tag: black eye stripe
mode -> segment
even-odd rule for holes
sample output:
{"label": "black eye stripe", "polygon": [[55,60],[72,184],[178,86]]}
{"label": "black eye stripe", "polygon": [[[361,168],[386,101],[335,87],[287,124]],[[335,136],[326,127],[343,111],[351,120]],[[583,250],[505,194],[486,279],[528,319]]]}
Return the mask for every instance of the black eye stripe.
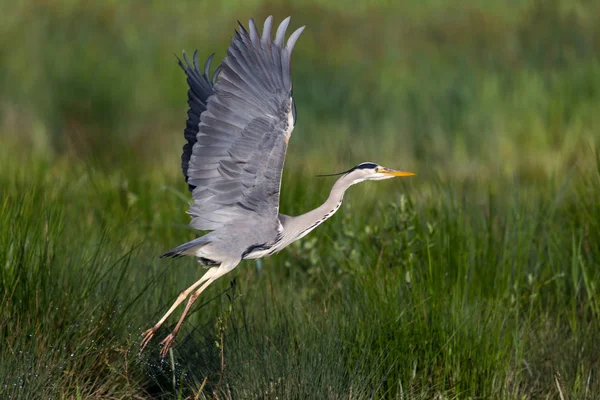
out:
{"label": "black eye stripe", "polygon": [[363,163],[362,163],[353,168],[352,170],[361,169],[373,169],[377,168],[378,165],[373,163],[367,162]]}
{"label": "black eye stripe", "polygon": [[355,170],[371,169],[375,169],[379,167],[377,164],[369,162],[364,162],[346,171],[341,172],[333,174],[326,174],[316,175],[320,177],[327,176],[335,176],[344,175],[352,172]]}

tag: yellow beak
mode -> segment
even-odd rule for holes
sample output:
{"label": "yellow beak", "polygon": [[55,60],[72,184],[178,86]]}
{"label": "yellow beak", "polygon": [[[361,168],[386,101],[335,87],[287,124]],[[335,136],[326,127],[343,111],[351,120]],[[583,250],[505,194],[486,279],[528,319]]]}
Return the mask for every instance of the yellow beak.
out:
{"label": "yellow beak", "polygon": [[410,172],[398,171],[390,169],[386,169],[381,172],[384,173],[386,175],[398,177],[414,176],[417,174]]}

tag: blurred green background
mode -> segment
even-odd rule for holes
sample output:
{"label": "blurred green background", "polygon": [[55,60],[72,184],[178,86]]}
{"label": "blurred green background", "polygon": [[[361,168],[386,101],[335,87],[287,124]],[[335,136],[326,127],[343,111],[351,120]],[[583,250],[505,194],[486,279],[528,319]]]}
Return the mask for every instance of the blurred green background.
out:
{"label": "blurred green background", "polygon": [[[600,2],[591,0],[251,1],[1,1],[0,31],[0,397],[13,398],[437,398],[595,398],[600,391],[599,364],[600,207]],[[198,235],[186,228],[187,191],[179,166],[187,108],[187,85],[175,57],[198,48],[201,60],[213,53],[221,60],[237,23],[252,17],[260,24],[270,14],[277,23],[291,14],[291,29],[307,25],[293,53],[293,78],[298,117],[284,170],[282,213],[296,215],[316,206],[325,199],[332,182],[313,175],[341,171],[366,160],[419,174],[414,178],[352,188],[339,214],[302,241],[258,266],[248,261],[212,287],[176,342],[173,359],[159,363],[156,344],[140,359],[136,355],[140,332],[152,325],[175,297],[204,271],[191,259],[164,261],[155,256]],[[229,283],[236,276],[235,294]]]}
{"label": "blurred green background", "polygon": [[[112,167],[125,159],[173,170],[181,145],[181,129],[185,120],[186,82],[172,55],[199,49],[201,59],[216,51],[217,59],[223,57],[237,20],[292,17],[292,27],[308,25],[293,59],[294,88],[300,119],[289,156],[289,167],[329,171],[332,167],[347,167],[367,159],[404,168],[419,162],[445,176],[496,178],[497,173],[532,181],[563,172],[579,161],[598,139],[598,101],[600,94],[600,70],[598,65],[600,5],[593,1],[473,1],[451,2],[430,0],[390,2],[299,1],[295,2],[207,2],[27,1],[4,7],[0,34],[1,132],[3,142],[15,143],[27,154],[42,154],[50,160],[66,155],[103,162]],[[320,163],[306,162],[307,157]]]}

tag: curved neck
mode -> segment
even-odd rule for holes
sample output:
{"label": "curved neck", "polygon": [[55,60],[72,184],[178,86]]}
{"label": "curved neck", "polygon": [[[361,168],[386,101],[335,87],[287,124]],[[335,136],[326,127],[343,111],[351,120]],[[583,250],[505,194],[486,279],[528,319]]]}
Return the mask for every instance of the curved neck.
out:
{"label": "curved neck", "polygon": [[344,194],[347,189],[357,181],[345,174],[337,180],[333,186],[327,199],[322,205],[304,214],[295,217],[285,216],[280,219],[284,228],[281,243],[281,248],[286,246],[294,241],[303,237],[333,215],[340,207],[342,203]]}

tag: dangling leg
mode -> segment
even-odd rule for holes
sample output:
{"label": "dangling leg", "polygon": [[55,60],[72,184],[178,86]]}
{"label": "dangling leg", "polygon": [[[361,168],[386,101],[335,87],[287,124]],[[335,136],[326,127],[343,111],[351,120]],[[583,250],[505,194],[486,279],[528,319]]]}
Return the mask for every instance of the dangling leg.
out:
{"label": "dangling leg", "polygon": [[179,330],[192,306],[202,292],[213,282],[221,276],[232,270],[231,266],[228,268],[221,265],[202,286],[191,295],[185,308],[185,309],[172,333],[167,336],[160,344],[163,346],[160,352],[161,358],[165,358],[175,339],[177,335]]}
{"label": "dangling leg", "polygon": [[151,328],[142,333],[143,339],[140,345],[140,354],[145,348],[156,332],[179,305],[200,285],[212,277],[213,273],[214,275],[219,268],[220,267],[212,267],[203,275],[201,279],[196,282],[188,288],[180,293],[178,297],[171,307],[161,319]]}

